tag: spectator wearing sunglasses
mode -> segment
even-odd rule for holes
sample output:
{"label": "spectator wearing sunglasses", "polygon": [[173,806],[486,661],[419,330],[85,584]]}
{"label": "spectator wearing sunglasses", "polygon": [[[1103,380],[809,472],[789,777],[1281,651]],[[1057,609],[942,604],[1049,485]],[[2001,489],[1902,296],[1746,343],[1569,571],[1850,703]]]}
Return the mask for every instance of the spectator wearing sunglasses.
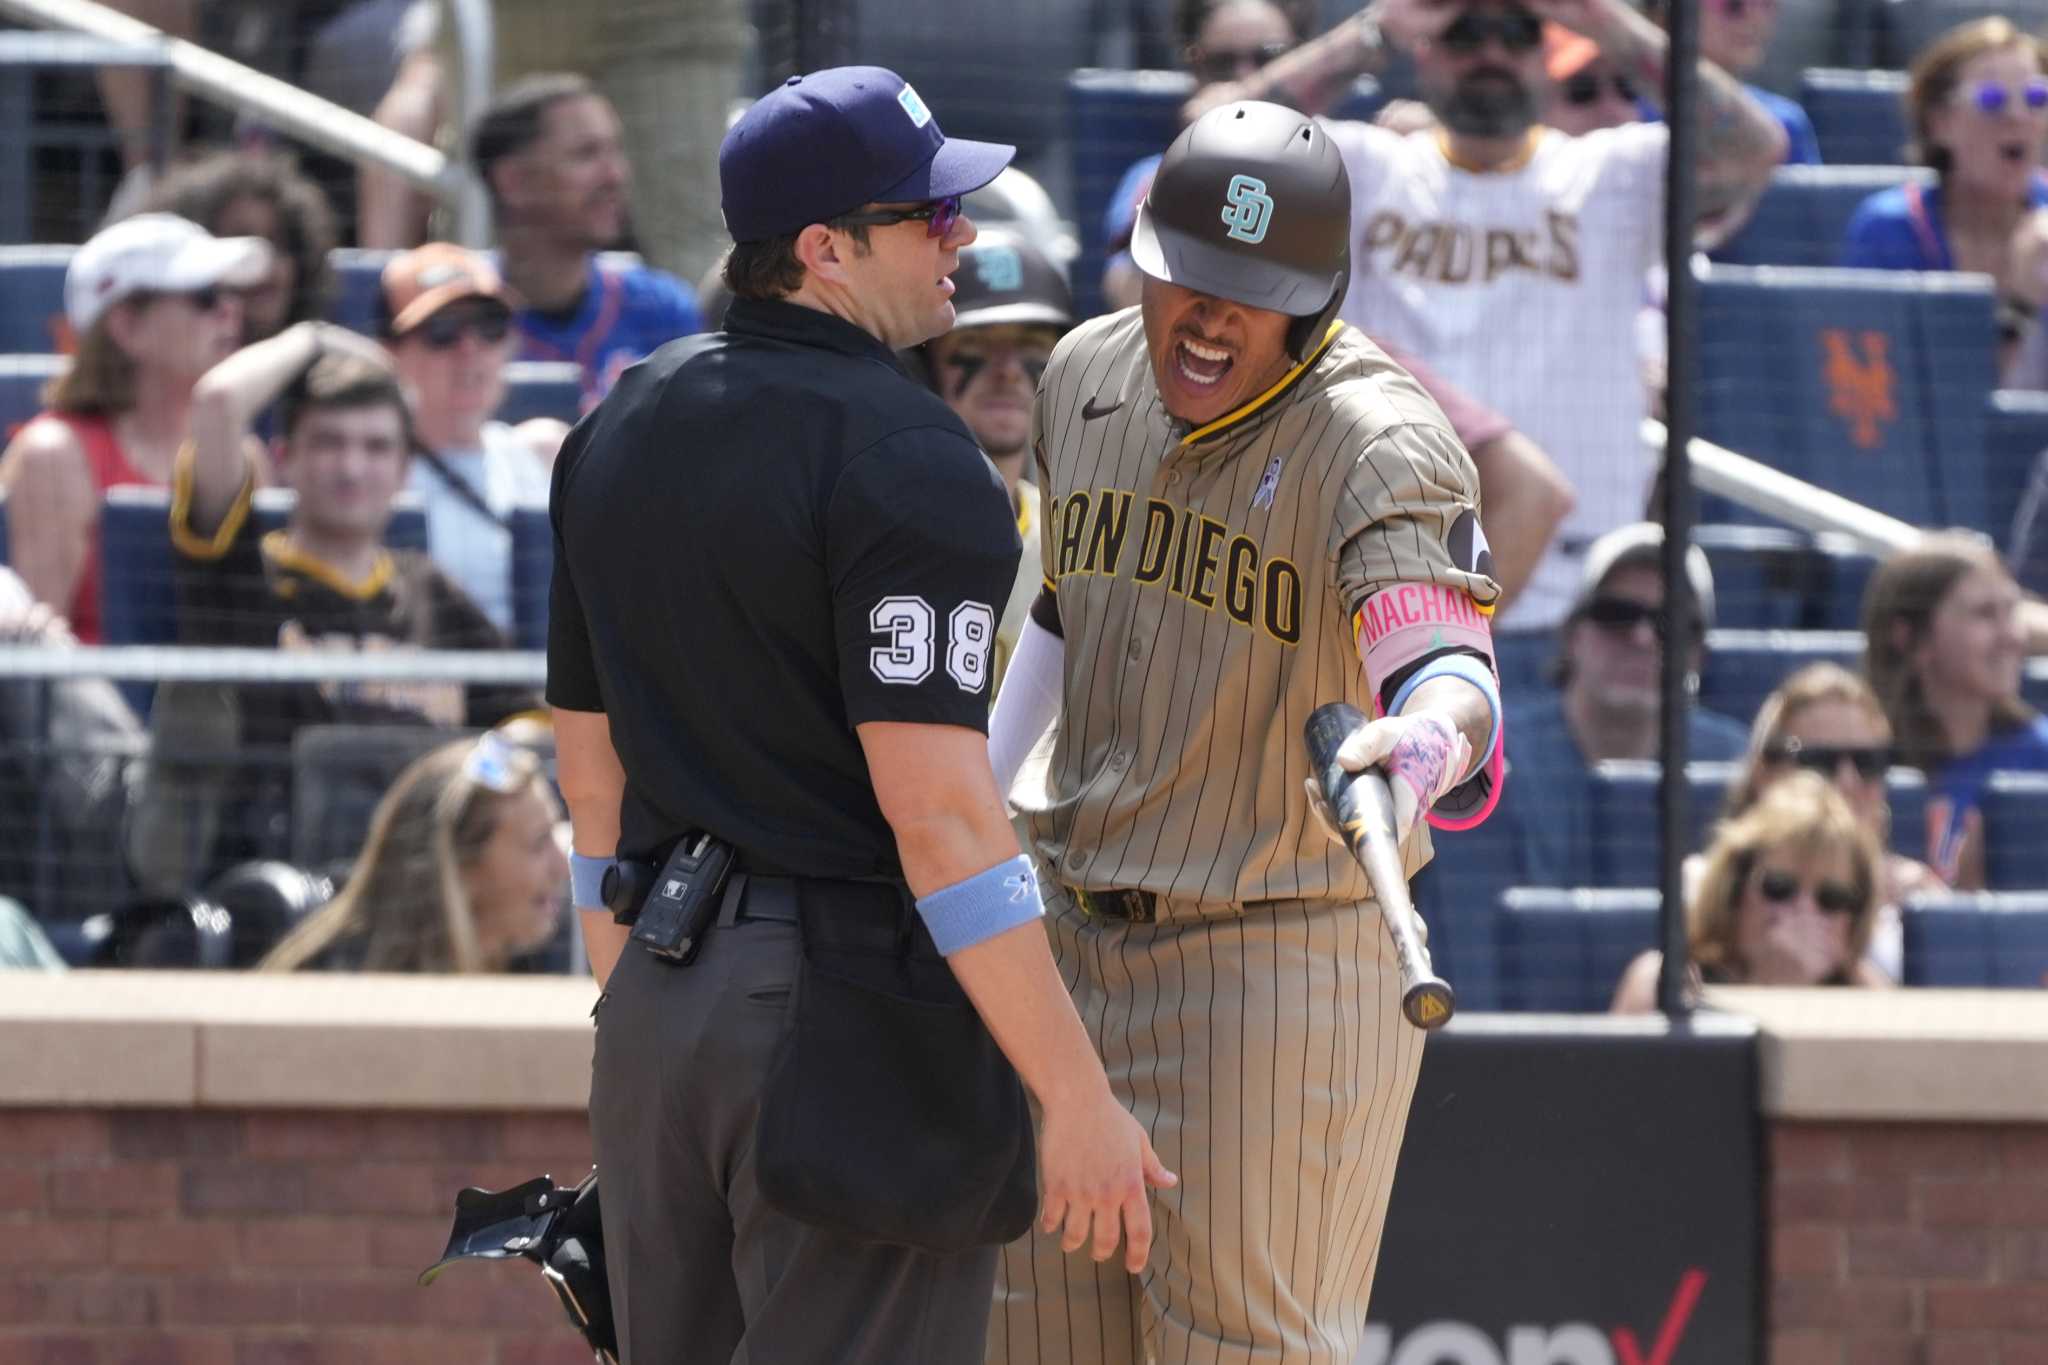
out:
{"label": "spectator wearing sunglasses", "polygon": [[[1527,884],[1570,885],[1582,883],[1595,860],[1594,843],[1614,833],[1595,829],[1590,807],[1570,797],[1603,760],[1655,760],[1659,753],[1664,586],[1661,577],[1662,527],[1639,522],[1601,536],[1587,553],[1580,590],[1561,627],[1551,687],[1508,692],[1509,764],[1517,778],[1499,807],[1518,833],[1519,879]],[[1743,753],[1748,733],[1739,722],[1695,707],[1688,712],[1688,745],[1692,759],[1731,760]],[[1690,671],[1696,678],[1704,653],[1704,634],[1714,617],[1714,587],[1704,552],[1693,546],[1686,555],[1688,584],[1699,607],[1700,633],[1686,642]]]}
{"label": "spectator wearing sunglasses", "polygon": [[[1707,853],[1698,891],[1687,904],[1691,995],[1704,984],[1885,987],[1892,983],[1868,959],[1878,919],[1880,852],[1876,838],[1843,797],[1821,774],[1800,770],[1773,784],[1748,811],[1721,824]],[[1636,958],[1622,975],[1612,1007],[1617,1014],[1653,1012],[1663,957],[1653,950]]]}
{"label": "spectator wearing sunglasses", "polygon": [[1546,125],[1575,137],[1641,120],[1640,94],[1634,81],[1602,56],[1596,43],[1553,24],[1545,26],[1545,68],[1552,84],[1545,116]]}
{"label": "spectator wearing sunglasses", "polygon": [[491,419],[505,398],[505,367],[515,348],[513,298],[488,258],[448,243],[431,243],[393,258],[382,273],[379,328],[410,399],[418,446],[407,486],[425,504],[430,555],[502,631],[512,632],[512,540],[508,520],[515,506],[547,503],[548,469],[568,427],[555,418],[532,419],[515,427]]}
{"label": "spectator wearing sunglasses", "polygon": [[[1382,69],[1390,47],[1413,53],[1419,89],[1441,128],[1402,136],[1362,122],[1333,125],[1353,191],[1356,255],[1345,317],[1370,335],[1407,351],[1491,406],[1560,463],[1575,504],[1536,565],[1528,589],[1502,613],[1495,630],[1504,661],[1535,652],[1572,607],[1582,558],[1596,536],[1641,517],[1652,474],[1640,457],[1640,423],[1647,410],[1635,337],[1646,275],[1661,254],[1663,176],[1669,137],[1663,125],[1638,123],[1571,138],[1538,123],[1550,89],[1543,33],[1547,21],[1586,38],[1647,97],[1659,90],[1667,49],[1664,33],[1621,0],[1477,0],[1375,0],[1359,16],[1259,74],[1284,86],[1295,63],[1318,70],[1335,59],[1357,71]],[[1699,213],[1715,214],[1757,192],[1784,154],[1784,131],[1730,76],[1702,61]],[[1505,528],[1493,487],[1483,491],[1493,525]]]}
{"label": "spectator wearing sunglasses", "polygon": [[[1242,81],[1292,49],[1299,37],[1290,12],[1269,0],[1180,0],[1174,16],[1183,62],[1195,80],[1195,101],[1205,91]],[[1139,206],[1147,196],[1162,155],[1154,152],[1129,166],[1110,197],[1103,224],[1108,259],[1104,265],[1103,294],[1112,310],[1137,304],[1142,279],[1127,251]]]}
{"label": "spectator wearing sunglasses", "polygon": [[185,218],[153,213],[128,218],[101,231],[77,250],[66,270],[65,320],[77,345],[69,366],[43,392],[44,411],[21,428],[0,459],[0,488],[6,489],[10,563],[37,599],[65,618],[81,644],[101,642],[99,513],[106,489],[118,484],[163,487],[169,483],[175,454],[189,436],[192,388],[207,369],[237,348],[242,328],[240,289],[260,283],[272,264],[270,246],[254,238],[217,238]]}
{"label": "spectator wearing sunglasses", "polygon": [[1840,265],[1916,271],[1968,271],[1992,275],[2003,299],[2024,296],[2013,270],[2013,240],[2029,210],[2048,206],[2048,179],[2041,170],[2042,143],[2048,136],[2048,67],[2039,42],[2002,17],[1989,17],[1953,28],[1914,60],[1905,99],[1912,159],[1935,170],[1935,185],[1908,184],[1875,193],[1861,204],[1847,227]]}
{"label": "spectator wearing sunglasses", "polygon": [[440,746],[408,765],[378,804],[363,848],[338,895],[303,921],[260,961],[261,970],[335,969],[386,972],[464,973],[505,971],[515,958],[548,943],[563,923],[569,879],[567,858],[556,832],[562,817],[542,767],[534,756],[491,731]]}
{"label": "spectator wearing sunglasses", "polygon": [[[1832,662],[1806,665],[1784,680],[1761,705],[1752,728],[1748,749],[1729,791],[1724,818],[1739,818],[1784,777],[1801,770],[1817,773],[1831,782],[1882,849],[1891,847],[1891,812],[1886,800],[1886,777],[1893,760],[1892,728],[1876,695],[1861,677]],[[1870,949],[1871,962],[1894,980],[1900,979],[1903,965],[1903,929],[1898,906],[1908,897],[1941,890],[1944,884],[1924,862],[1893,852],[1882,854],[1877,925]],[[1689,894],[1704,866],[1702,856],[1688,858],[1685,869]]]}
{"label": "spectator wearing sunglasses", "polygon": [[1985,886],[1981,798],[1994,771],[2048,771],[2048,720],[2022,700],[2020,690],[2024,645],[2019,622],[2020,591],[1990,545],[1968,534],[1942,534],[1927,539],[1881,564],[1868,586],[1863,604],[1864,670],[1896,737],[1900,762],[1926,772],[1929,786],[1928,862],[1942,879],[1963,890]]}

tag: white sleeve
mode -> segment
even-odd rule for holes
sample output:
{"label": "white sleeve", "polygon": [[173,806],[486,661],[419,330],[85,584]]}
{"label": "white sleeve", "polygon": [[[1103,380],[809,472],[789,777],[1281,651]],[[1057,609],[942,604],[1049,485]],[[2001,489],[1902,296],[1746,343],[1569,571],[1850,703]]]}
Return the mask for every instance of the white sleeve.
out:
{"label": "white sleeve", "polygon": [[1061,711],[1063,694],[1064,640],[1028,617],[1019,635],[1018,646],[1007,667],[989,724],[989,753],[998,791],[1007,795],[1028,755]]}

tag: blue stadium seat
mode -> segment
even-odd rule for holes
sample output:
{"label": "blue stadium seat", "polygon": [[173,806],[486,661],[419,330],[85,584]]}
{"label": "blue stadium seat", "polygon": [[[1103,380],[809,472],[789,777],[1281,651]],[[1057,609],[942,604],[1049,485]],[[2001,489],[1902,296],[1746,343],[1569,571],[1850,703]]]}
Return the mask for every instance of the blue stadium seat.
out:
{"label": "blue stadium seat", "polygon": [[1794,669],[1814,661],[1830,660],[1855,669],[1861,656],[1862,635],[1840,631],[1767,631],[1717,630],[1709,633],[1698,704],[1747,723],[1764,700]]}
{"label": "blue stadium seat", "polygon": [[1805,627],[1808,603],[1823,594],[1827,585],[1815,581],[1826,567],[1810,536],[1784,528],[1742,525],[1712,524],[1697,526],[1692,540],[1706,553],[1713,575],[1717,627],[1756,630],[1791,630]]}
{"label": "blue stadium seat", "polygon": [[1926,784],[1924,776],[1916,769],[1894,767],[1887,775],[1886,803],[1890,812],[1890,846],[1894,852],[1924,861],[1926,856]]}
{"label": "blue stadium seat", "polygon": [[516,507],[512,514],[512,595],[514,645],[523,649],[546,649],[550,583],[553,564],[551,528],[546,505]]}
{"label": "blue stadium seat", "polygon": [[[1436,970],[1454,984],[1462,1009],[1487,1010],[1500,1008],[1496,916],[1500,894],[1517,881],[1513,824],[1498,811],[1474,829],[1450,833],[1431,831],[1435,853],[1432,862],[1415,878],[1411,887],[1418,912],[1428,925],[1430,950]],[[1505,804],[1517,790],[1511,779],[1502,799]]]}
{"label": "blue stadium seat", "polygon": [[[1993,509],[2014,510],[2028,487],[2037,458],[2048,451],[2048,392],[2000,389],[1991,394],[1986,424],[1983,458],[1988,498]],[[1998,546],[2009,554],[2014,548],[2012,522],[1993,528]],[[2035,535],[2040,538],[2048,528],[2036,528]],[[2022,566],[2014,565],[2015,572],[2022,572]]]}
{"label": "blue stadium seat", "polygon": [[1745,226],[1712,253],[1714,261],[1740,265],[1832,266],[1839,260],[1846,227],[1858,206],[1870,194],[1914,179],[1932,185],[1933,173],[1925,168],[1902,168],[1896,165],[1826,165],[1780,166]]}
{"label": "blue stadium seat", "polygon": [[1816,548],[1825,562],[1824,572],[1816,581],[1818,595],[1808,601],[1803,627],[1813,631],[1855,631],[1861,629],[1861,609],[1867,586],[1879,562],[1878,557],[1863,549],[1845,536],[1823,533],[1815,537]]}
{"label": "blue stadium seat", "polygon": [[[1110,197],[1127,169],[1143,157],[1163,152],[1179,131],[1178,112],[1193,90],[1193,77],[1183,71],[1084,69],[1074,70],[1066,81],[1067,113],[1073,161],[1073,202],[1080,247],[1071,272],[1076,305],[1082,317],[1102,311],[1101,276],[1106,255],[1102,227]],[[1361,81],[1352,97],[1332,111],[1332,118],[1368,118],[1379,102],[1377,87],[1369,79]]]}
{"label": "blue stadium seat", "polygon": [[1516,887],[1502,894],[1500,921],[1503,1004],[1510,1010],[1558,1012],[1605,1012],[1609,1007],[1622,972],[1635,956],[1656,946],[1660,894],[1652,888],[1610,889]]}
{"label": "blue stadium seat", "polygon": [[17,430],[42,410],[41,396],[45,386],[62,371],[67,363],[64,358],[53,354],[0,355],[0,441],[10,440]]}
{"label": "blue stadium seat", "polygon": [[[166,644],[178,641],[167,489],[120,485],[109,490],[102,508],[102,636],[107,644]],[[409,500],[397,507],[385,541],[395,548],[426,550],[426,521],[423,507]],[[294,496],[288,489],[264,489],[257,494],[254,520],[264,532],[284,526]]]}
{"label": "blue stadium seat", "polygon": [[2048,839],[2044,839],[2044,812],[2048,812],[2048,773],[2011,772],[1993,774],[1983,801],[1987,886],[1994,891],[2048,891]]}
{"label": "blue stadium seat", "polygon": [[506,395],[496,415],[497,420],[514,424],[536,417],[553,417],[572,424],[579,419],[582,393],[580,367],[568,362],[529,362],[509,363],[506,368]]}
{"label": "blue stadium seat", "polygon": [[1902,72],[1817,68],[1804,72],[1799,100],[1814,125],[1823,161],[1831,165],[1870,165],[1903,164],[1908,137],[1903,102],[1907,79]]}
{"label": "blue stadium seat", "polygon": [[1913,986],[2041,988],[2048,985],[2048,892],[2004,893],[1981,892],[1918,899],[1903,908],[1905,961],[1904,984]]}
{"label": "blue stadium seat", "polygon": [[[1983,526],[1987,516],[1981,470],[1984,406],[1993,385],[1992,298],[1988,282],[1977,276],[1715,265],[1702,285],[1699,373],[1702,436],[1910,522]],[[1703,499],[1703,519],[1753,523],[1757,518],[1719,499]]]}
{"label": "blue stadium seat", "polygon": [[63,297],[65,271],[76,248],[69,245],[0,245],[0,353],[52,353],[64,349],[61,344],[68,332]]}
{"label": "blue stadium seat", "polygon": [[336,278],[336,293],[329,310],[330,320],[366,335],[377,335],[376,316],[383,268],[397,252],[351,248],[338,248],[330,254],[329,261]]}

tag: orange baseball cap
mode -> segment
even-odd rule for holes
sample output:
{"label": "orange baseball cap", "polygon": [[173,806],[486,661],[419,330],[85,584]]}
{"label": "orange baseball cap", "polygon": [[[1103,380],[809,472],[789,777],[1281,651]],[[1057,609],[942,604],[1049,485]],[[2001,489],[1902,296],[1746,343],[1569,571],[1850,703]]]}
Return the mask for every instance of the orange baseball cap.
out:
{"label": "orange baseball cap", "polygon": [[1546,21],[1543,26],[1546,73],[1552,81],[1563,81],[1578,73],[1600,55],[1597,42],[1551,21]]}
{"label": "orange baseball cap", "polygon": [[515,299],[489,258],[449,242],[433,242],[400,254],[388,263],[381,274],[381,285],[391,336],[406,334],[449,305],[470,298],[487,298],[515,308]]}

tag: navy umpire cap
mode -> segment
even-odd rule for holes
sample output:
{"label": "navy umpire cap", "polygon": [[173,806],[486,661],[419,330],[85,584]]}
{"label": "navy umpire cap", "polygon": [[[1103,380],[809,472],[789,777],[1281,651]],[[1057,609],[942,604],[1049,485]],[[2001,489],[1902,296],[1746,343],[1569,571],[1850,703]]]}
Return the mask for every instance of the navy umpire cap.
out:
{"label": "navy umpire cap", "polygon": [[1300,359],[1321,340],[1348,289],[1351,192],[1341,155],[1314,118],[1270,102],[1238,102],[1211,110],[1182,131],[1164,155],[1135,221],[1130,249],[1134,264],[1147,275],[1199,292],[1303,319],[1288,334],[1289,350]]}
{"label": "navy umpire cap", "polygon": [[719,158],[722,207],[728,232],[736,242],[758,241],[791,234],[872,203],[919,203],[964,194],[990,183],[1016,154],[1013,146],[944,137],[935,117],[911,85],[895,72],[877,66],[846,66],[793,77],[754,103],[724,136]]}

